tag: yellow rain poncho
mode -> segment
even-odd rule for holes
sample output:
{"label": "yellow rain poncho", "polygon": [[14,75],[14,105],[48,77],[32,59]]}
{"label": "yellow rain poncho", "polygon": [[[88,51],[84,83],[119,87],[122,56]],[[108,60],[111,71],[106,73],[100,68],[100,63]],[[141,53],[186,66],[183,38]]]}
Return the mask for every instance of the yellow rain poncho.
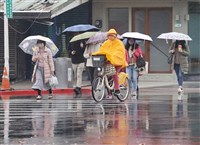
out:
{"label": "yellow rain poncho", "polygon": [[115,38],[114,40],[109,40],[109,39],[104,42],[100,48],[96,53],[93,53],[93,55],[98,55],[102,54],[106,55],[107,60],[111,62],[110,63],[114,65],[115,66],[121,66],[122,68],[127,66],[125,51],[124,45],[123,44],[119,39]]}

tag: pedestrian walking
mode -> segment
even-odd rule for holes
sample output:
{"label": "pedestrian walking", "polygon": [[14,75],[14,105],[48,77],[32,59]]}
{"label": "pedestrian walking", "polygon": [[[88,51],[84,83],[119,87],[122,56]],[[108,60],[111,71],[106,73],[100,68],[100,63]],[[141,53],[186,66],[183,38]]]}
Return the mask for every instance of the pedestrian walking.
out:
{"label": "pedestrian walking", "polygon": [[35,65],[32,77],[32,82],[35,82],[33,86],[32,85],[32,89],[36,90],[38,94],[37,98],[38,100],[42,98],[41,94],[41,90],[48,90],[49,92],[49,98],[50,100],[53,96],[52,95],[52,89],[50,85],[49,84],[49,80],[54,74],[55,69],[54,68],[54,64],[51,50],[46,47],[46,42],[41,40],[38,40],[37,43],[37,47],[33,54],[32,59],[33,62],[35,62]]}
{"label": "pedestrian walking", "polygon": [[93,44],[88,44],[85,49],[84,54],[85,59],[86,57],[86,68],[88,72],[91,83],[91,85],[96,75],[96,69],[97,68],[93,67],[92,58],[92,53],[97,52],[101,45],[101,43],[91,43]]}
{"label": "pedestrian walking", "polygon": [[76,95],[78,95],[82,94],[81,88],[82,86],[82,74],[85,67],[85,59],[83,55],[83,54],[85,50],[85,46],[86,46],[84,41],[82,40],[78,40],[80,41],[77,41],[70,43],[69,48],[69,52],[71,59],[72,63],[72,67],[74,75],[74,81],[76,85],[76,86],[74,90],[74,93],[75,91]]}
{"label": "pedestrian walking", "polygon": [[187,45],[185,40],[175,40],[177,41],[173,42],[169,49],[169,52],[172,56],[172,70],[173,68],[176,74],[179,87],[178,88],[178,93],[182,93],[183,91],[183,74],[187,74],[188,73],[189,65],[188,61],[188,57],[190,54],[189,46]]}
{"label": "pedestrian walking", "polygon": [[115,29],[110,29],[107,34],[107,38],[108,38],[102,45],[99,50],[95,53],[92,55],[105,54],[108,61],[113,65],[114,65],[115,69],[116,69],[116,73],[113,75],[114,87],[115,90],[114,93],[115,96],[120,96],[119,83],[118,74],[121,69],[127,66],[125,50],[124,46],[122,42],[122,41],[117,38],[117,33]]}
{"label": "pedestrian walking", "polygon": [[133,38],[128,38],[127,42],[125,46],[128,56],[128,65],[126,69],[126,73],[128,74],[128,78],[130,82],[131,91],[131,95],[133,96],[137,96],[138,81],[139,75],[139,70],[137,68],[136,63],[137,57],[138,59],[140,55],[143,55],[143,53],[139,45],[140,44],[137,44]]}

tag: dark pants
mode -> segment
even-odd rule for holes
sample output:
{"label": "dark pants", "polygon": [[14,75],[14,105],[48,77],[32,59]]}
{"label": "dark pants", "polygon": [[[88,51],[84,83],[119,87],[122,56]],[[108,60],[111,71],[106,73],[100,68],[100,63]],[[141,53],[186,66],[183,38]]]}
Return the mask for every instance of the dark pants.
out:
{"label": "dark pants", "polygon": [[94,67],[87,67],[87,70],[91,84],[92,84],[93,80],[96,78],[97,74],[97,69]]}
{"label": "dark pants", "polygon": [[[38,95],[42,96],[41,95],[41,90],[39,89],[33,89],[37,91]],[[50,89],[48,90],[50,95],[52,95],[52,89]]]}

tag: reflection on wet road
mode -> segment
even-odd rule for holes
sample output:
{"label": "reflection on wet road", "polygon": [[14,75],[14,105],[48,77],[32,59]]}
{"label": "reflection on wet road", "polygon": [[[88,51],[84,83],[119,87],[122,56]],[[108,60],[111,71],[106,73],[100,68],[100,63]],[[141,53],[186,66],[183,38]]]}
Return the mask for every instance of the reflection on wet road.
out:
{"label": "reflection on wet road", "polygon": [[39,145],[43,144],[54,145],[102,145],[106,144],[117,145],[137,145],[141,144],[150,145],[200,145],[200,93],[191,93],[182,96],[176,95],[140,95],[138,100],[132,98],[123,103],[120,103],[116,100],[104,100],[101,104],[97,104],[89,97],[84,97],[84,99],[74,99],[69,96],[57,96],[52,100],[48,100],[47,96],[40,102],[36,102],[34,97],[19,97],[1,96],[0,105],[0,144],[19,144],[24,145],[28,144]]}

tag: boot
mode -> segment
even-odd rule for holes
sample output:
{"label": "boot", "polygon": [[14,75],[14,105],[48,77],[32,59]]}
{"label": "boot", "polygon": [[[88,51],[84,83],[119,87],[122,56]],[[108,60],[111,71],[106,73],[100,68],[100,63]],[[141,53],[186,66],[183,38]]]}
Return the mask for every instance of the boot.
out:
{"label": "boot", "polygon": [[81,90],[81,88],[80,87],[76,87],[74,90],[74,91],[76,94],[77,95],[82,93]]}

